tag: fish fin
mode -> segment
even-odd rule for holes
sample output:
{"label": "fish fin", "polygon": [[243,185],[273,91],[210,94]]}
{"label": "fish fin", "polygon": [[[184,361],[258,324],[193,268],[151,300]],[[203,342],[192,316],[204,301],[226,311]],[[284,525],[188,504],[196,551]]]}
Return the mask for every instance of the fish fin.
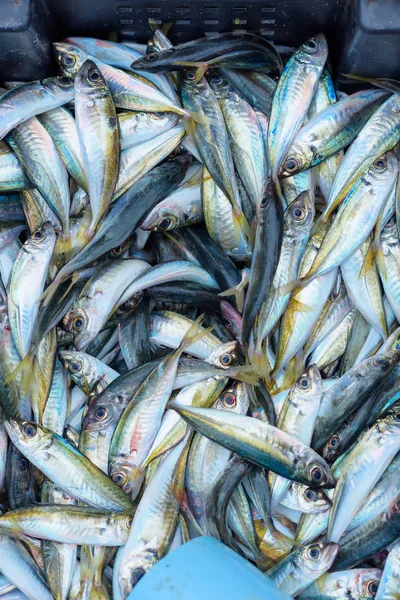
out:
{"label": "fish fin", "polygon": [[[304,360],[303,355],[299,353],[291,359],[286,367],[284,377],[282,383],[276,393],[278,393],[286,389],[291,388],[300,375],[303,369]],[[271,375],[272,379],[275,379],[277,373],[280,369],[279,363],[273,370]]]}
{"label": "fish fin", "polygon": [[200,63],[199,62],[185,61],[174,61],[174,65],[197,68]]}
{"label": "fish fin", "polygon": [[313,312],[313,308],[306,304],[299,301],[294,297],[292,297],[290,301],[293,306],[294,304],[293,309],[297,312]]}
{"label": "fish fin", "polygon": [[358,76],[358,75],[342,73],[341,75],[348,79],[369,83],[371,83],[376,86],[391,92],[400,93],[400,82],[394,79],[390,78],[374,78]]}
{"label": "fish fin", "polygon": [[200,113],[196,112],[186,109],[184,109],[183,117],[184,116],[185,116],[187,120],[191,120],[198,124],[203,125],[209,125],[210,123],[213,119],[204,115]]}
{"label": "fish fin", "polygon": [[205,336],[213,330],[215,326],[213,325],[205,329],[199,331],[204,315],[200,315],[189,329],[183,338],[180,344],[178,350],[182,353],[189,347],[194,344]]}
{"label": "fish fin", "polygon": [[366,254],[360,271],[358,277],[360,279],[366,277],[369,272],[375,267],[375,263],[379,248],[378,244],[376,242],[372,241],[368,249]]}
{"label": "fish fin", "polygon": [[173,26],[175,22],[171,21],[162,24],[160,29],[164,35],[167,35]]}
{"label": "fish fin", "polygon": [[255,348],[252,358],[252,364],[255,368],[260,377],[262,377],[264,381],[268,384],[270,382],[271,366],[265,352],[263,350],[262,346],[260,346]]}
{"label": "fish fin", "polygon": [[248,274],[245,269],[242,273],[242,278],[240,282],[235,286],[217,294],[222,297],[234,296],[236,304],[237,310],[241,313],[243,309],[244,299],[244,290],[246,286],[247,286],[249,282],[249,278]]}
{"label": "fish fin", "polygon": [[199,536],[205,536],[207,535],[198,523],[189,506],[187,497],[185,489],[182,493],[178,493],[177,489],[173,485],[171,490],[175,498],[179,505],[181,512],[185,519],[189,527],[191,526],[197,534]]}
{"label": "fish fin", "polygon": [[12,381],[14,381],[21,374],[21,379],[20,384],[23,391],[25,395],[28,394],[30,388],[34,377],[34,356],[28,353],[15,369],[5,378],[5,383],[7,384]]}
{"label": "fish fin", "polygon": [[233,223],[236,241],[239,247],[240,241],[240,232],[244,232],[243,233],[252,246],[254,246],[254,235],[252,230],[240,206],[237,207],[238,212],[236,214],[234,206]]}
{"label": "fish fin", "polygon": [[304,279],[299,279],[281,286],[275,288],[274,293],[278,296],[282,296],[287,294],[291,294],[294,290],[303,288],[307,285],[308,281],[307,278],[302,278]]}

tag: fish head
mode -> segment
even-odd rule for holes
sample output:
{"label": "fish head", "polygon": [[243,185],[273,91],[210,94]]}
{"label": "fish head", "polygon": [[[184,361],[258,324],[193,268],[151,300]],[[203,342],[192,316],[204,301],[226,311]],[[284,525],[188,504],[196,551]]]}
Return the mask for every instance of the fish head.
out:
{"label": "fish head", "polygon": [[81,49],[70,44],[62,43],[53,43],[56,59],[60,67],[64,74],[70,77],[75,77],[88,55]]}
{"label": "fish head", "polygon": [[320,542],[310,544],[299,549],[294,560],[297,568],[302,572],[312,575],[314,579],[326,572],[334,562],[339,549],[339,545],[332,542]]}
{"label": "fish head", "polygon": [[136,464],[135,463],[135,449],[132,449],[132,454],[129,456],[120,456],[115,458],[117,459],[110,461],[109,472],[110,477],[115,484],[122,488],[125,493],[131,495],[133,501],[139,493],[146,471]]}
{"label": "fish head", "polygon": [[278,178],[289,178],[309,168],[312,163],[314,156],[313,146],[311,140],[309,143],[305,142],[299,143],[295,141],[292,145],[288,153],[280,166],[278,173]]}
{"label": "fish head", "polygon": [[341,447],[341,441],[340,434],[334,433],[327,441],[323,447],[322,455],[325,460],[330,464],[331,464],[339,457],[342,452]]}
{"label": "fish head", "polygon": [[312,37],[305,42],[303,44],[297,52],[297,58],[300,63],[318,66],[322,66],[325,64],[328,53],[328,46],[325,34],[321,33]]}
{"label": "fish head", "polygon": [[93,357],[83,352],[73,351],[59,351],[59,358],[65,369],[71,377],[74,382],[80,387],[84,386],[86,389],[92,382],[94,383],[98,377],[96,377],[97,371],[93,362]]}
{"label": "fish head", "polygon": [[[100,70],[92,59],[87,59],[80,68],[75,78],[75,89],[78,93],[91,98],[97,98],[109,95],[109,91]],[[115,115],[112,119],[116,120]]]}
{"label": "fish head", "polygon": [[397,226],[396,219],[393,215],[385,225],[382,230],[380,235],[380,239],[382,246],[383,252],[385,253],[386,248],[397,246],[399,245],[399,238]]}
{"label": "fish head", "polygon": [[68,98],[72,100],[74,91],[74,80],[70,76],[65,74],[61,74],[60,76],[47,78],[42,81],[43,86],[49,91],[55,95],[66,94]]}
{"label": "fish head", "polygon": [[120,587],[123,597],[126,598],[139,581],[159,560],[157,550],[147,545],[137,550],[135,553],[130,553],[125,562],[124,558],[119,570],[119,579]]}
{"label": "fish head", "polygon": [[399,362],[400,358],[400,350],[392,349],[382,353],[378,354],[372,358],[368,365],[368,370],[370,369],[374,371],[375,374],[383,373],[387,373],[391,371],[395,365]]}
{"label": "fish head", "polygon": [[11,418],[4,422],[8,435],[12,441],[20,451],[20,452],[26,456],[39,455],[47,451],[52,442],[53,434],[52,432],[34,422],[28,421],[21,421]]}
{"label": "fish head", "polygon": [[42,226],[35,230],[27,240],[24,245],[24,250],[33,254],[34,254],[48,250],[53,250],[54,246],[56,242],[56,233],[52,224],[47,220]]}
{"label": "fish head", "polygon": [[233,336],[237,339],[240,337],[242,326],[242,317],[240,313],[226,300],[222,300],[220,304],[220,308],[222,316],[222,320],[224,325]]}
{"label": "fish head", "polygon": [[313,221],[315,213],[314,201],[311,190],[306,190],[301,192],[294,201],[290,203],[284,214],[284,226],[286,235],[292,238],[303,238],[309,234]]}
{"label": "fish head", "polygon": [[331,472],[329,466],[323,458],[319,456],[314,452],[310,453],[310,450],[306,448],[304,452],[308,453],[301,462],[301,474],[304,479],[308,481],[308,485],[313,488],[317,488],[321,487],[326,488],[332,488],[336,486],[336,481]]}
{"label": "fish head", "polygon": [[331,502],[322,489],[318,489],[309,487],[301,486],[301,491],[302,501],[308,513],[309,512],[314,511],[323,512],[329,509],[331,505]]}
{"label": "fish head", "polygon": [[233,92],[228,83],[221,75],[218,70],[214,70],[207,78],[211,88],[218,100],[222,100],[227,98],[230,93],[235,94],[236,96],[236,92]]}
{"label": "fish head", "polygon": [[166,232],[177,227],[178,221],[177,208],[172,201],[171,203],[163,201],[162,206],[157,205],[149,214],[145,219],[140,226],[143,230],[150,231]]}
{"label": "fish head", "polygon": [[237,414],[246,414],[249,408],[250,401],[246,384],[242,382],[236,381],[223,392],[219,397],[217,403],[217,408],[224,410],[228,410]]}
{"label": "fish head", "polygon": [[315,396],[322,393],[322,380],[320,372],[318,368],[315,364],[312,364],[302,373],[295,383],[290,393],[295,393],[296,397],[303,402],[307,402],[308,401],[314,403]]}
{"label": "fish head", "polygon": [[102,325],[102,321],[95,308],[89,305],[85,306],[80,306],[78,301],[72,326],[73,332],[75,333],[74,338],[74,345],[77,351],[83,350],[94,338],[99,331]]}
{"label": "fish head", "polygon": [[395,153],[392,150],[375,159],[369,167],[366,179],[372,183],[372,187],[379,184],[384,185],[386,190],[387,182],[394,179],[398,171],[398,160]]}
{"label": "fish head", "polygon": [[194,95],[198,96],[206,102],[208,98],[212,98],[215,96],[214,93],[205,77],[203,77],[197,82],[197,75],[195,70],[187,70],[179,73],[179,89],[183,97],[189,97]]}
{"label": "fish head", "polygon": [[354,595],[359,592],[360,596],[358,596],[366,599],[364,600],[374,599],[378,590],[382,571],[378,569],[363,569],[358,575],[356,581],[357,589],[354,590]]}
{"label": "fish head", "polygon": [[117,422],[126,403],[121,399],[123,398],[117,395],[113,398],[112,404],[101,393],[90,398],[86,413],[82,421],[82,431],[100,431],[106,429],[112,424]]}
{"label": "fish head", "polygon": [[172,60],[175,52],[175,48],[168,48],[160,52],[155,51],[151,52],[136,60],[131,64],[131,68],[135,70],[141,70],[151,72],[156,72],[160,70],[168,70],[168,66],[172,66]]}
{"label": "fish head", "polygon": [[206,362],[220,367],[226,369],[233,365],[237,357],[237,351],[238,343],[236,340],[232,340],[220,345],[207,357]]}
{"label": "fish head", "polygon": [[382,418],[381,423],[381,431],[386,430],[389,434],[391,436],[395,435],[399,435],[400,425],[400,401],[398,401],[387,411],[386,415]]}

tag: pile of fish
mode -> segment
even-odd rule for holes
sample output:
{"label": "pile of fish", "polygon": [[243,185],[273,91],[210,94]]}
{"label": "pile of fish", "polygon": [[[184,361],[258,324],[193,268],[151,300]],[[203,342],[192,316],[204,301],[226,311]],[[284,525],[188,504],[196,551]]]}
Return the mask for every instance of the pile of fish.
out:
{"label": "pile of fish", "polygon": [[0,500],[0,599],[125,599],[140,579],[165,555],[191,539],[205,534],[217,538],[260,570],[290,596],[306,600],[395,600],[400,590],[400,188],[400,97],[393,82],[380,80],[350,95],[336,91],[327,67],[328,49],[324,34],[316,35],[287,57],[257,35],[229,32],[172,47],[163,29],[155,29],[147,46],[73,37],[53,45],[61,74],[41,81],[5,83],[0,98]]}

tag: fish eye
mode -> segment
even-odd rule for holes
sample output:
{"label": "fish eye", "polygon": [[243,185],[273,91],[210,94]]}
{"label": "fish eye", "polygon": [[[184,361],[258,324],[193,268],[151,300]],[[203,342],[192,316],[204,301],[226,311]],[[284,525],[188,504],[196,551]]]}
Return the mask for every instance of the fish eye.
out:
{"label": "fish eye", "polygon": [[268,198],[267,196],[264,196],[261,201],[260,203],[260,207],[264,207],[266,205]]}
{"label": "fish eye", "polygon": [[298,162],[297,159],[293,158],[290,158],[286,160],[284,164],[284,167],[287,172],[291,173],[297,170],[298,166]]}
{"label": "fish eye", "polygon": [[82,317],[78,316],[74,318],[73,324],[73,328],[77,331],[79,331],[84,325],[84,321]]}
{"label": "fish eye", "polygon": [[146,55],[145,59],[148,61],[152,62],[156,60],[158,56],[158,54],[157,52],[153,52],[147,55]]}
{"label": "fish eye", "polygon": [[385,157],[381,157],[374,161],[373,166],[375,170],[381,171],[385,169],[387,165],[387,158]]}
{"label": "fish eye", "polygon": [[398,412],[394,414],[394,418],[395,420],[400,422],[400,412]]}
{"label": "fish eye", "polygon": [[118,257],[121,253],[123,250],[123,249],[122,245],[119,245],[111,250],[112,257],[113,256]]}
{"label": "fish eye", "polygon": [[316,493],[315,491],[311,489],[307,489],[304,494],[306,499],[310,501],[314,501],[316,498]]}
{"label": "fish eye", "polygon": [[384,227],[387,228],[393,227],[395,223],[395,218],[393,215],[387,222]]}
{"label": "fish eye", "polygon": [[228,392],[224,394],[223,400],[223,404],[224,404],[229,407],[232,407],[236,405],[236,398],[235,394],[231,392]]}
{"label": "fish eye", "polygon": [[293,217],[295,221],[302,221],[305,215],[305,211],[301,208],[299,207],[295,207],[292,211],[292,217]]}
{"label": "fish eye", "polygon": [[313,38],[311,38],[311,39],[304,43],[305,48],[310,52],[314,53],[317,50],[318,46],[318,41]]}
{"label": "fish eye", "polygon": [[373,360],[373,362],[374,366],[387,368],[388,364],[387,360],[381,357],[378,357]]}
{"label": "fish eye", "polygon": [[97,83],[100,79],[100,74],[98,70],[96,69],[92,69],[94,70],[89,70],[88,75],[87,77],[89,81],[93,83]]}
{"label": "fish eye", "polygon": [[319,559],[321,555],[321,551],[319,547],[317,546],[311,546],[308,550],[308,557],[313,560],[317,560]]}
{"label": "fish eye", "polygon": [[71,78],[65,75],[61,75],[59,78],[59,82],[63,85],[70,85],[72,82]]}
{"label": "fish eye", "polygon": [[26,459],[25,458],[21,458],[19,461],[19,467],[21,471],[26,471],[28,467],[28,463]]}
{"label": "fish eye", "polygon": [[171,223],[171,219],[167,217],[164,217],[160,222],[158,226],[158,229],[161,231],[165,231],[170,227]]}
{"label": "fish eye", "polygon": [[320,467],[314,467],[311,471],[311,475],[312,479],[316,482],[321,482],[323,478],[323,473]]}
{"label": "fish eye", "polygon": [[222,366],[229,366],[232,362],[233,358],[231,354],[227,353],[226,353],[222,355],[220,359],[220,362]]}
{"label": "fish eye", "polygon": [[99,407],[94,411],[94,415],[96,419],[100,421],[104,419],[108,414],[108,410],[104,407]]}
{"label": "fish eye", "polygon": [[81,369],[81,365],[77,362],[72,362],[71,364],[70,362],[69,368],[68,370],[72,373],[78,373]]}
{"label": "fish eye", "polygon": [[185,76],[188,81],[194,81],[196,78],[196,73],[192,71],[187,71],[189,72],[186,72]]}
{"label": "fish eye", "polygon": [[111,478],[113,482],[117,485],[120,485],[125,479],[125,478],[124,474],[117,472],[118,473],[113,474]]}
{"label": "fish eye", "polygon": [[304,390],[309,388],[311,384],[311,383],[308,377],[301,377],[299,381],[299,384],[300,388],[304,389]]}
{"label": "fish eye", "polygon": [[64,55],[61,60],[63,66],[68,67],[72,67],[76,62],[76,58],[70,55]]}
{"label": "fish eye", "polygon": [[375,595],[378,590],[378,583],[374,580],[372,581],[370,581],[367,586],[367,591],[371,594]]}
{"label": "fish eye", "polygon": [[330,438],[329,445],[332,448],[336,448],[339,442],[339,440],[338,436],[335,435]]}
{"label": "fish eye", "polygon": [[211,76],[211,78],[212,82],[217,83],[221,83],[222,81],[222,77],[218,74],[216,73]]}
{"label": "fish eye", "polygon": [[138,583],[138,582],[146,573],[145,568],[144,570],[141,566],[133,571],[131,578],[131,583],[133,587]]}
{"label": "fish eye", "polygon": [[31,438],[35,437],[35,436],[37,432],[37,427],[33,424],[27,424],[23,426],[23,432],[26,437]]}
{"label": "fish eye", "polygon": [[44,236],[41,230],[38,230],[33,233],[33,237],[35,240],[39,240],[43,239]]}

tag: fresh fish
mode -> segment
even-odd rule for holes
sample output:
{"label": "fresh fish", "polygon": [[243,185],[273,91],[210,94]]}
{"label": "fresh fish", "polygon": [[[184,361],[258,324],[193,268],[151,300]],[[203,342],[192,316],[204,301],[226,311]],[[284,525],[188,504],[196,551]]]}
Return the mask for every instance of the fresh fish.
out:
{"label": "fresh fish", "polygon": [[[313,451],[290,435],[264,422],[245,416],[236,415],[232,413],[223,414],[218,410],[184,407],[171,403],[171,407],[175,410],[191,425],[204,435],[254,463],[269,469],[286,478],[315,487],[333,487],[335,482],[326,463]],[[297,456],[297,462],[293,464],[293,455]]]}
{"label": "fresh fish", "polygon": [[321,542],[307,546],[301,547],[290,554],[279,563],[267,572],[268,577],[272,579],[281,591],[285,592],[293,596],[297,596],[322,575],[328,571],[334,562],[339,549],[339,545],[331,542]]}
{"label": "fresh fish", "polygon": [[86,60],[75,77],[75,113],[81,153],[92,215],[92,220],[88,230],[84,233],[90,238],[95,230],[101,218],[106,211],[112,199],[118,176],[119,164],[119,131],[115,108],[111,94],[102,76],[100,71],[92,61]]}
{"label": "fresh fish", "polygon": [[387,416],[377,422],[351,451],[345,466],[339,477],[334,493],[327,535],[330,541],[339,541],[348,524],[361,506],[366,497],[399,450],[398,432],[400,419],[400,411],[394,407],[389,412]]}
{"label": "fresh fish", "polygon": [[298,133],[287,155],[279,173],[279,177],[288,177],[308,169],[326,160],[350,144],[356,137],[375,111],[388,97],[386,93],[375,89],[370,89],[357,92],[335,103],[331,103],[322,109],[316,110],[314,115]]}
{"label": "fresh fish", "polygon": [[40,114],[67,103],[73,99],[73,80],[64,75],[57,77],[50,77],[43,80],[26,83],[13,88],[2,94],[0,98],[0,138],[2,138],[12,129],[36,115]]}
{"label": "fresh fish", "polygon": [[272,178],[277,182],[278,175],[282,164],[289,150],[294,139],[302,124],[311,102],[324,66],[328,52],[326,39],[323,34],[319,34],[304,43],[290,58],[278,82],[273,99],[268,132],[268,153]]}
{"label": "fresh fish", "polygon": [[376,593],[382,573],[379,569],[367,568],[358,568],[345,571],[335,571],[324,575],[310,586],[299,596],[299,600],[329,600],[333,599],[342,600],[356,600],[362,598],[366,600],[377,598]]}
{"label": "fresh fish", "polygon": [[260,205],[260,213],[256,233],[255,245],[252,260],[249,283],[243,312],[242,335],[242,343],[247,342],[254,319],[261,307],[264,298],[270,290],[281,254],[284,225],[282,207],[277,196],[274,183],[269,179],[265,195]]}

